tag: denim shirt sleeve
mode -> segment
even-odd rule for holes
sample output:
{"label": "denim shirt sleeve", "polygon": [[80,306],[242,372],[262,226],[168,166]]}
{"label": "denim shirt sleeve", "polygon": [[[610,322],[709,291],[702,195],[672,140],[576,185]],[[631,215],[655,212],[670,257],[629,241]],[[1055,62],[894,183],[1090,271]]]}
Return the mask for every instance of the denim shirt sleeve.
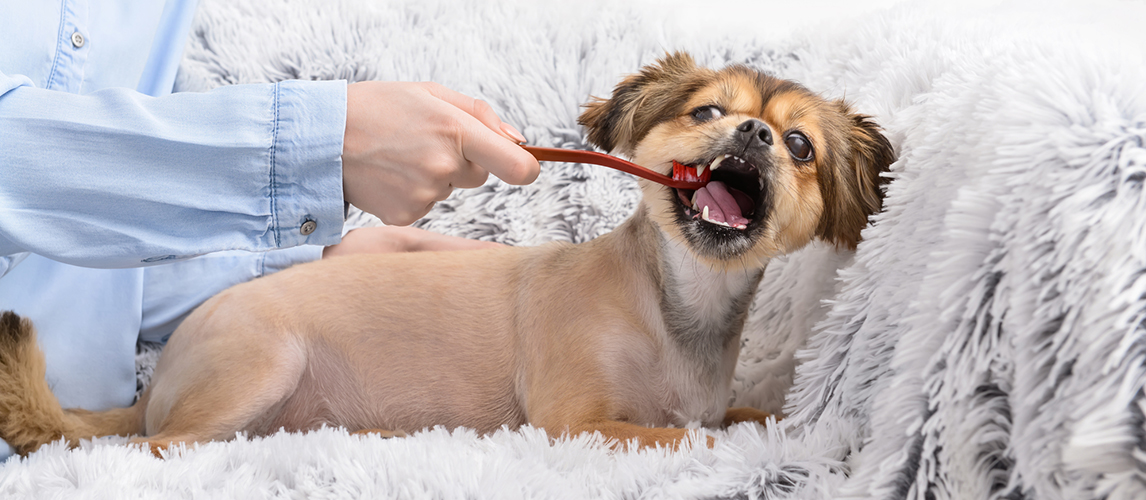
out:
{"label": "denim shirt sleeve", "polygon": [[343,218],[341,154],[346,108],[346,82],[292,82],[229,86],[202,93],[180,93],[153,98],[131,90],[112,88],[81,95],[38,89],[26,77],[0,75],[0,257],[0,276],[16,254],[29,251],[61,262],[88,267],[132,267],[224,250],[262,251],[305,244],[328,245],[340,241]]}

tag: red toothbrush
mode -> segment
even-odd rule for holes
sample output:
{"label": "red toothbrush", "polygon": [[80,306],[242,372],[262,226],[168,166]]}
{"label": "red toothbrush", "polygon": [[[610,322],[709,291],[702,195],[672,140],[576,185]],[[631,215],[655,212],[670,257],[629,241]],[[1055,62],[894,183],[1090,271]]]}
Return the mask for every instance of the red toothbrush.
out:
{"label": "red toothbrush", "polygon": [[612,168],[670,187],[681,189],[698,189],[707,184],[711,175],[710,170],[705,170],[703,174],[698,177],[695,167],[690,167],[673,161],[674,176],[670,177],[610,155],[590,151],[550,148],[523,145],[522,147],[540,161],[553,161],[595,164]]}

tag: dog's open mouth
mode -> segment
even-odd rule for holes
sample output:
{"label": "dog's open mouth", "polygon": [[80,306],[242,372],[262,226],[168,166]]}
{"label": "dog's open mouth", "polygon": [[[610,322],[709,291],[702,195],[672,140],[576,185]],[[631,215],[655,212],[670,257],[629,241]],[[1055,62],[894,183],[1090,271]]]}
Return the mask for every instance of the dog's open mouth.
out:
{"label": "dog's open mouth", "polygon": [[709,223],[739,230],[745,230],[751,222],[762,197],[762,186],[760,174],[756,166],[737,156],[724,154],[718,156],[709,162],[689,165],[674,162],[673,177],[677,179],[708,181],[705,186],[695,190],[675,189],[678,199],[682,203],[685,216],[694,219],[698,218]]}

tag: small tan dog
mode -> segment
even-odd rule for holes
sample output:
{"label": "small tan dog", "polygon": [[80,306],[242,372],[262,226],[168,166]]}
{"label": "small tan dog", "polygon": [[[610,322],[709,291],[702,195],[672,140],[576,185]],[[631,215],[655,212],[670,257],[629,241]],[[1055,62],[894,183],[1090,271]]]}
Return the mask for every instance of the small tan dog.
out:
{"label": "small tan dog", "polygon": [[757,409],[727,409],[741,331],[768,259],[800,248],[816,237],[853,249],[869,216],[881,208],[880,174],[895,158],[889,143],[867,117],[852,113],[845,102],[824,100],[800,86],[738,65],[717,71],[697,67],[689,55],[672,54],[620,83],[610,99],[590,102],[580,120],[597,146],[631,157],[635,163],[668,173],[674,160],[712,176],[707,186],[691,192],[642,181],[643,201],[632,217],[611,233],[587,243],[455,252],[353,255],[306,264],[226,290],[197,308],[171,337],[154,372],[153,383],[133,407],[102,412],[62,410],[44,380],[44,363],[29,322],[7,312],[0,321],[0,435],[22,454],[63,436],[71,443],[97,435],[131,435],[157,452],[173,443],[231,439],[241,430],[253,435],[313,429],[325,424],[356,430],[414,431],[437,425],[488,431],[530,423],[554,435],[598,432],[615,441],[676,446],[690,432],[680,427],[695,420],[709,426],[768,417]]}

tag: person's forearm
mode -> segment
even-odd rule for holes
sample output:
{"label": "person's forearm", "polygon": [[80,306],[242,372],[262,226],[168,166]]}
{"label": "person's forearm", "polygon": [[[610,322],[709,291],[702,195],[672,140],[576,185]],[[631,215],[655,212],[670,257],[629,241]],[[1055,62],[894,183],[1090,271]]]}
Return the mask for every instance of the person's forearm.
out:
{"label": "person's forearm", "polygon": [[95,267],[126,267],[228,249],[263,250],[305,244],[328,245],[340,241],[343,210],[341,166],[342,139],[345,123],[345,82],[285,82],[278,84],[231,86],[200,94],[178,94],[154,99],[129,90],[110,89],[83,96],[47,91],[19,84],[19,77],[0,76],[0,232],[0,256],[28,250],[67,263]]}

